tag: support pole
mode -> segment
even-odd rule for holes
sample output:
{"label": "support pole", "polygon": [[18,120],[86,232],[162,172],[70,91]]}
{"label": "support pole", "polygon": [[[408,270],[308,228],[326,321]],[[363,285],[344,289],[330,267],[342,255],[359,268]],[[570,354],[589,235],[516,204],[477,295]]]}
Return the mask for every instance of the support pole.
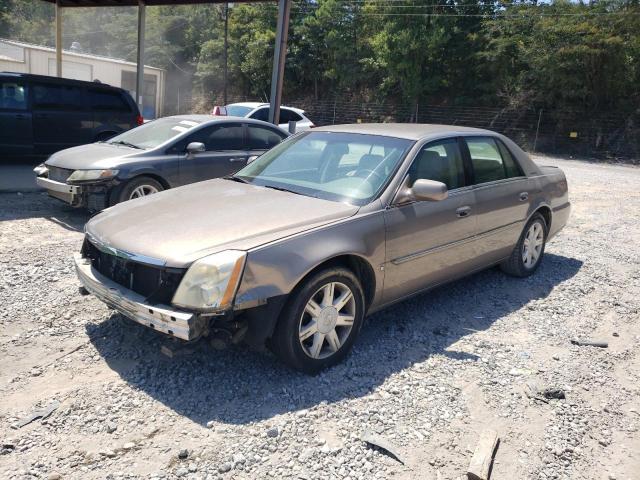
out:
{"label": "support pole", "polygon": [[224,80],[223,101],[224,105],[226,106],[228,102],[227,94],[228,90],[227,86],[228,78],[228,22],[229,8],[229,4],[230,3],[226,2],[224,8],[224,65],[223,76]]}
{"label": "support pole", "polygon": [[55,36],[56,58],[56,77],[62,77],[62,11],[61,0],[56,0],[55,7]]}
{"label": "support pole", "polygon": [[136,86],[136,102],[138,105],[141,116],[143,111],[143,99],[144,77],[144,50],[145,28],[145,20],[146,8],[144,0],[138,0],[138,15],[137,48],[137,63]]}
{"label": "support pole", "polygon": [[282,97],[282,90],[287,44],[290,13],[291,4],[291,0],[278,0],[278,15],[276,35],[276,40],[272,73],[271,92],[270,99],[269,122],[278,125],[280,114],[280,105]]}
{"label": "support pole", "polygon": [[536,150],[538,138],[540,126],[542,115],[543,109],[540,109],[537,124],[535,135],[535,137],[532,151],[536,153]]}

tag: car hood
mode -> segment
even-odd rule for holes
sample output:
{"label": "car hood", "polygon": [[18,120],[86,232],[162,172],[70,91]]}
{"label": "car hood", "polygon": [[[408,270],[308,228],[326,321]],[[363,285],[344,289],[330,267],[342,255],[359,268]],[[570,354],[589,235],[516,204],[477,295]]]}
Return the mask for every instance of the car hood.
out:
{"label": "car hood", "polygon": [[318,226],[354,215],[359,207],[221,179],[215,179],[165,191],[151,196],[128,201],[107,209],[87,223],[86,232],[100,244],[135,255],[150,257],[172,267],[185,267],[201,257],[227,249],[247,250]]}
{"label": "car hood", "polygon": [[137,155],[144,151],[124,146],[108,144],[109,143],[95,143],[69,148],[52,154],[45,163],[45,165],[74,170],[77,169],[105,169],[117,167],[126,158]]}

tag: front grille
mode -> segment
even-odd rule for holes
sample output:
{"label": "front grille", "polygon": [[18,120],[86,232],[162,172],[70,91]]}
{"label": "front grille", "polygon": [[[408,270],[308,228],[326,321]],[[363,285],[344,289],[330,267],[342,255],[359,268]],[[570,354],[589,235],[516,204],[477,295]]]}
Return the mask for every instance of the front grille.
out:
{"label": "front grille", "polygon": [[71,169],[66,169],[52,166],[48,166],[48,179],[55,181],[65,183],[70,175],[75,171]]}
{"label": "front grille", "polygon": [[93,267],[101,274],[122,286],[144,296],[147,302],[151,304],[162,304],[169,305],[178,286],[186,270],[173,268],[152,266],[122,258],[102,251],[85,238],[82,250],[83,257],[90,259]]}

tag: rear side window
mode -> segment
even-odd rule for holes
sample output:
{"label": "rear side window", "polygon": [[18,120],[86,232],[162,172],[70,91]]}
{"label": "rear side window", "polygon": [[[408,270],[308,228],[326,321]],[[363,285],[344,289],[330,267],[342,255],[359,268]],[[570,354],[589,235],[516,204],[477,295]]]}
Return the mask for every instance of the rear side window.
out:
{"label": "rear side window", "polygon": [[495,139],[488,137],[467,137],[465,140],[468,147],[474,172],[475,184],[485,183],[504,179],[512,176],[507,173],[507,168]]}
{"label": "rear side window", "polygon": [[498,140],[497,143],[504,162],[507,178],[523,176],[522,170],[513,156],[506,146],[504,145],[502,141]]}
{"label": "rear side window", "polygon": [[290,121],[297,121],[295,122],[302,120],[302,117],[300,115],[293,111],[288,109],[281,109],[279,123],[287,123]]}
{"label": "rear side window", "polygon": [[92,109],[100,111],[107,111],[130,112],[131,110],[129,105],[119,92],[102,90],[89,90],[89,101]]}
{"label": "rear side window", "polygon": [[13,81],[0,81],[0,109],[22,110],[26,110],[27,106],[26,95],[26,88],[22,85]]}
{"label": "rear side window", "polygon": [[70,85],[40,84],[33,84],[33,109],[56,110],[79,110],[84,109],[83,104],[83,90],[80,86]]}
{"label": "rear side window", "polygon": [[260,108],[250,115],[250,118],[263,121],[268,121],[268,117],[269,109],[267,108]]}
{"label": "rear side window", "polygon": [[409,171],[410,185],[419,179],[427,179],[441,182],[447,185],[448,191],[465,186],[464,165],[457,138],[450,139],[440,140],[426,145],[417,155]]}
{"label": "rear side window", "polygon": [[249,145],[248,149],[255,150],[266,150],[271,148],[281,142],[283,138],[274,131],[270,129],[252,125],[248,125]]}

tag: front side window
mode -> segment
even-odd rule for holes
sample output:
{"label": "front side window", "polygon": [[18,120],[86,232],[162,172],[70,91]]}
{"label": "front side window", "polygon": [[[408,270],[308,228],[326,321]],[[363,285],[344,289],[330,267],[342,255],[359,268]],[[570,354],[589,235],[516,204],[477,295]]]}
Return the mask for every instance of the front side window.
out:
{"label": "front side window", "polygon": [[204,143],[206,151],[217,151],[244,150],[244,133],[242,124],[229,124],[215,125],[203,128],[194,133],[188,139],[186,143],[197,142]]}
{"label": "front side window", "polygon": [[22,85],[13,81],[2,81],[0,84],[0,109],[21,110],[26,110],[27,106],[26,92],[26,88]]}
{"label": "front side window", "polygon": [[201,122],[177,117],[166,117],[149,122],[111,138],[108,143],[121,144],[128,144],[135,147],[146,149],[154,148],[182,134],[199,125]]}
{"label": "front side window", "polygon": [[453,138],[438,141],[428,144],[420,150],[410,168],[409,172],[410,186],[418,179],[426,179],[441,182],[447,185],[448,191],[465,186],[464,166],[461,153],[457,139]]}
{"label": "front side window", "polygon": [[388,183],[402,160],[414,142],[410,140],[376,135],[317,131],[303,133],[281,143],[238,172],[236,176],[249,183],[268,187],[285,189],[303,195],[358,205],[364,205],[375,199]]}
{"label": "front side window", "polygon": [[468,137],[465,140],[468,147],[474,172],[475,183],[480,184],[504,179],[522,175],[519,167],[511,155],[505,147],[495,139],[490,137]]}

